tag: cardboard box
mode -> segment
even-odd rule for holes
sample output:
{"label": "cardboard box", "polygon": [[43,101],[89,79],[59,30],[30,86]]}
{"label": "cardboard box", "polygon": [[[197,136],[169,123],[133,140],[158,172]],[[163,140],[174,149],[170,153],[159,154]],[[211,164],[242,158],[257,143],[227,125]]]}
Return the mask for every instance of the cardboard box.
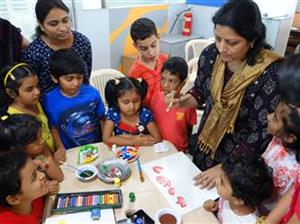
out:
{"label": "cardboard box", "polygon": [[127,55],[123,55],[121,58],[121,66],[122,64],[121,70],[123,74],[127,76],[130,68],[137,57],[138,55],[138,53],[134,53],[134,54]]}

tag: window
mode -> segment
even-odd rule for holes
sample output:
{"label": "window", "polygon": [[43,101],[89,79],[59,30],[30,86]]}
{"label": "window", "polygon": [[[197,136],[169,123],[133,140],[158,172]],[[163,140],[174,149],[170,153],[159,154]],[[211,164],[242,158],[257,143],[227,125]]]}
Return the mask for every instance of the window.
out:
{"label": "window", "polygon": [[35,26],[36,26],[35,9],[36,0],[0,0],[0,17],[8,20],[15,26],[21,28],[22,32],[23,35],[28,39],[32,39],[32,35],[34,34]]}

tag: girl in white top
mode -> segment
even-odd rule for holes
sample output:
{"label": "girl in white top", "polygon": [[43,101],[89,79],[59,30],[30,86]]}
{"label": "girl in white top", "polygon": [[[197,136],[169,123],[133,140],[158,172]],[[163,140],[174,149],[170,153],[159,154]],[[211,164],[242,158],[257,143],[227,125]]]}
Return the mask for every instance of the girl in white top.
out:
{"label": "girl in white top", "polygon": [[270,196],[272,189],[272,180],[267,167],[263,161],[253,154],[239,153],[241,154],[234,153],[224,160],[220,174],[216,182],[216,187],[220,198],[218,201],[210,200],[205,201],[203,206],[207,211],[216,212],[220,224],[233,224],[237,223],[246,224],[255,224],[260,215],[256,207],[264,200]]}
{"label": "girl in white top", "polygon": [[268,166],[272,169],[273,181],[275,187],[271,198],[263,202],[262,208],[264,212],[268,212],[273,209],[280,196],[282,196],[293,184],[297,176],[297,172],[299,168],[299,164],[296,159],[296,151],[299,147],[300,132],[299,121],[296,119],[298,115],[296,117],[297,112],[297,108],[281,100],[276,109],[274,113],[268,114],[268,132],[274,136],[262,156]]}

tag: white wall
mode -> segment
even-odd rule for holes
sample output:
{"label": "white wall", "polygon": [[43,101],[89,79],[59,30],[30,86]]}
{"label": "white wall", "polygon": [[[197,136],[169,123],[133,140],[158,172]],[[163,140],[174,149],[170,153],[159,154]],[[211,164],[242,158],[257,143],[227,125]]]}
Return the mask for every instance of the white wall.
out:
{"label": "white wall", "polygon": [[75,26],[77,31],[81,32],[89,38],[92,44],[93,64],[93,70],[104,68],[111,68],[110,56],[109,33],[109,26],[108,11],[107,9],[85,10],[82,9],[81,1],[74,1]]}

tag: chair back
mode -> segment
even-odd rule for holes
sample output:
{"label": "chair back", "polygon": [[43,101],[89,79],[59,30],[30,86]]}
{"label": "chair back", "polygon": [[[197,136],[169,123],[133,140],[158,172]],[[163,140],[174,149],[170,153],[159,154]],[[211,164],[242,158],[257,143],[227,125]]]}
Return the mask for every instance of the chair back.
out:
{"label": "chair back", "polygon": [[[191,59],[196,58],[194,57],[199,57],[203,50],[204,49],[209,45],[213,43],[215,39],[214,40],[214,36],[213,38],[205,39],[194,39],[187,42],[185,46],[185,59],[187,62]],[[190,51],[192,51],[192,56],[190,59]]]}
{"label": "chair back", "polygon": [[123,77],[125,77],[122,73],[117,70],[113,69],[101,69],[99,70],[93,71],[91,74],[90,80],[90,84],[96,88],[99,92],[102,99],[105,105],[105,107],[107,107],[107,103],[105,99],[105,87],[107,82],[111,79]]}

